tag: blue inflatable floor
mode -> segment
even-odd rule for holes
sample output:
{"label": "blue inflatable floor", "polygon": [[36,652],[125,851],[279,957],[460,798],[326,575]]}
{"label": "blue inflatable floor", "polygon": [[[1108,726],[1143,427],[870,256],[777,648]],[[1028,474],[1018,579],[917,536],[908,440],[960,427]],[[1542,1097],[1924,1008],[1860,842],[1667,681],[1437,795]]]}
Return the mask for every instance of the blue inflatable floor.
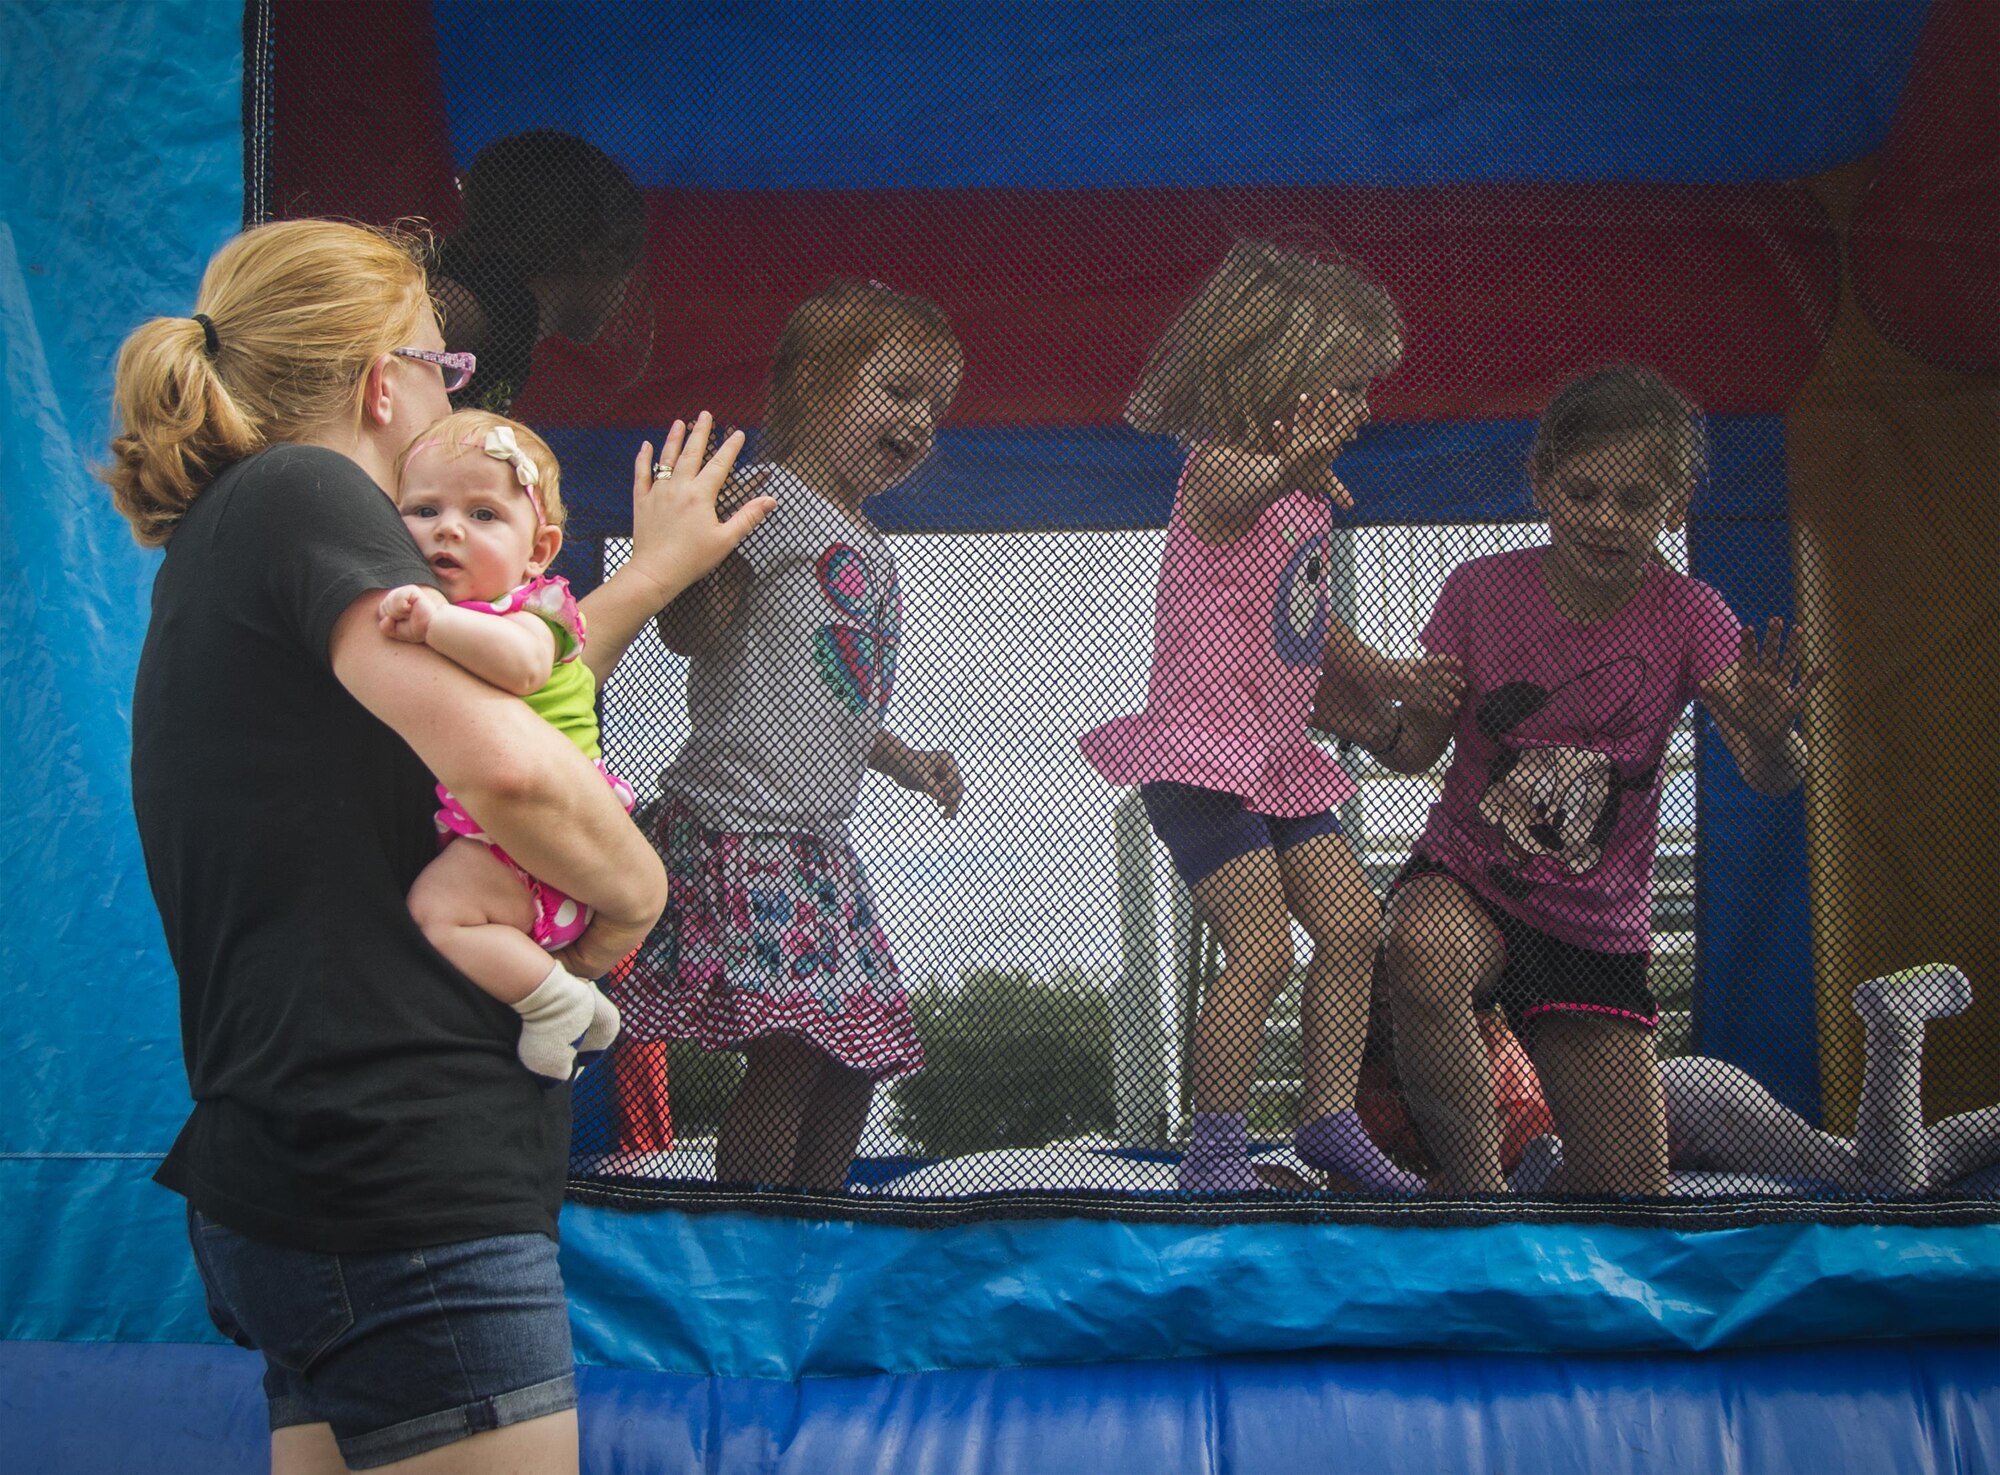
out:
{"label": "blue inflatable floor", "polygon": [[[1270,1472],[1398,1471],[1618,1475],[1622,1472],[1742,1471],[1919,1475],[2000,1470],[2000,1341],[1959,1339],[1645,1356],[1538,1356],[1352,1353],[806,1380],[796,1383],[581,1368],[583,1468],[590,1475],[804,1475],[841,1470],[881,1475],[1099,1475],[1130,1470],[1160,1475],[1266,1475]],[[255,1357],[212,1346],[0,1342],[0,1473],[262,1472],[267,1448]]]}

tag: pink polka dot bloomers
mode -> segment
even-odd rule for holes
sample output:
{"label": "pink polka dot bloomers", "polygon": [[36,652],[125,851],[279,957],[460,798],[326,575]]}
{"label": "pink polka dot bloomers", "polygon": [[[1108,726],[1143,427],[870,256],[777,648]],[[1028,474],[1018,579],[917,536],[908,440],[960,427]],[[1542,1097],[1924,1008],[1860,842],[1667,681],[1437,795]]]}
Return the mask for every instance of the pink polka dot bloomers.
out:
{"label": "pink polka dot bloomers", "polygon": [[[503,848],[490,839],[458,801],[442,784],[435,789],[441,806],[435,817],[441,845],[459,837],[485,843],[495,858],[511,869],[526,887],[535,906],[535,919],[529,934],[540,947],[553,952],[568,946],[583,934],[591,921],[592,909],[524,870]],[[634,807],[635,793],[626,781],[608,770],[602,760],[596,760],[595,765],[629,814]]]}
{"label": "pink polka dot bloomers", "polygon": [[[495,600],[462,601],[456,607],[501,618],[522,612],[545,620],[556,640],[557,651],[548,682],[525,698],[529,706],[578,744],[630,814],[635,804],[635,793],[625,781],[608,770],[599,755],[594,678],[581,659],[586,639],[583,615],[565,579],[539,575]],[[442,784],[435,790],[441,806],[435,816],[441,846],[461,837],[485,843],[493,855],[521,879],[535,905],[535,919],[529,935],[545,950],[556,951],[574,942],[589,926],[591,909],[528,873],[484,833],[477,822]]]}

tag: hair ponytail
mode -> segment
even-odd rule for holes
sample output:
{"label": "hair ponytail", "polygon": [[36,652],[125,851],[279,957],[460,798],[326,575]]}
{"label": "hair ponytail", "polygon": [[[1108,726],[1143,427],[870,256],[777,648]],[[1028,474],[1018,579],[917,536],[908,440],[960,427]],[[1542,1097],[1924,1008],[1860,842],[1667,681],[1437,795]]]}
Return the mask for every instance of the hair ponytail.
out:
{"label": "hair ponytail", "polygon": [[262,440],[235,402],[206,350],[203,327],[191,318],[155,318],[131,333],[119,352],[116,373],[116,409],[121,428],[111,441],[112,463],[101,474],[110,486],[114,504],[143,546],[162,546],[197,495],[223,467],[259,449]]}
{"label": "hair ponytail", "polygon": [[414,240],[399,234],[327,220],[277,222],[244,233],[223,246],[205,272],[196,308],[209,323],[189,317],[151,319],[129,335],[119,351],[113,392],[118,422],[109,464],[98,472],[141,545],[163,546],[198,495],[228,465],[280,439],[317,429],[347,414],[359,415],[361,380],[375,357],[407,342],[427,304],[426,283]]}

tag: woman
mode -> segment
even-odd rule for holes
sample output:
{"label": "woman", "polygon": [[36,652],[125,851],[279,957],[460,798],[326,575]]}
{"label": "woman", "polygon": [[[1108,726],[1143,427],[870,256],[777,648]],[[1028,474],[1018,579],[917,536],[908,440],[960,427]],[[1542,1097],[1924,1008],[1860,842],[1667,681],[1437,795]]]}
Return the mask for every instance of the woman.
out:
{"label": "woman", "polygon": [[[526,386],[538,342],[555,335],[581,345],[595,342],[628,301],[645,247],[646,209],[640,189],[613,159],[581,138],[548,129],[500,138],[482,150],[463,177],[464,226],[438,245],[429,270],[434,298],[442,309],[449,347],[477,355],[477,373],[453,394],[454,405],[507,414]],[[650,336],[623,367],[630,380],[642,372],[651,347]],[[635,314],[651,330],[650,310]]]}
{"label": "woman", "polygon": [[[226,244],[208,268],[193,317],[151,320],[128,337],[117,363],[118,432],[105,478],[141,543],[165,548],[134,694],[133,799],[152,886],[180,985],[184,1051],[195,1107],[157,1177],[189,1200],[190,1237],[218,1328],[266,1357],[274,1471],[576,1469],[577,1447],[569,1332],[554,1242],[570,1129],[567,1091],[541,1089],[513,1058],[517,1020],[425,944],[404,898],[435,849],[433,784],[443,781],[524,866],[597,910],[565,961],[581,977],[600,974],[644,937],[666,900],[661,865],[581,751],[523,704],[423,647],[389,640],[375,615],[386,589],[434,582],[387,494],[397,453],[449,408],[447,389],[471,365],[449,361],[411,243],[345,224],[300,220],[261,227]],[[751,522],[717,524],[711,486],[687,463],[656,489],[646,581],[675,593],[726,555]],[[613,597],[644,606],[630,580]]]}

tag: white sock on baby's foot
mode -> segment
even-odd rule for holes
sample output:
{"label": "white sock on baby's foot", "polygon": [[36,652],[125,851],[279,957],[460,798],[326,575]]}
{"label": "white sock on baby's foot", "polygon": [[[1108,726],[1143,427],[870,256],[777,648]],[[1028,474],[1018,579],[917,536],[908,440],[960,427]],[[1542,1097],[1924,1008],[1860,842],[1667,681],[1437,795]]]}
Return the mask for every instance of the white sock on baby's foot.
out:
{"label": "white sock on baby's foot", "polygon": [[1903,1033],[1920,1033],[1925,1022],[1960,1014],[1970,1005],[1972,994],[1969,980],[1956,966],[1931,963],[1863,982],[1852,997],[1855,1009],[1870,1029],[1884,1025]]}
{"label": "white sock on baby's foot", "polygon": [[589,1026],[578,1043],[576,1052],[579,1067],[588,1067],[609,1047],[619,1034],[622,1022],[618,1009],[594,983],[587,986],[592,997],[593,1015]]}
{"label": "white sock on baby's foot", "polygon": [[530,995],[512,1005],[523,1021],[517,1053],[523,1065],[534,1075],[551,1084],[567,1084],[574,1072],[579,1045],[592,1027],[596,1017],[595,1001],[603,998],[593,986],[572,976],[558,963]]}

